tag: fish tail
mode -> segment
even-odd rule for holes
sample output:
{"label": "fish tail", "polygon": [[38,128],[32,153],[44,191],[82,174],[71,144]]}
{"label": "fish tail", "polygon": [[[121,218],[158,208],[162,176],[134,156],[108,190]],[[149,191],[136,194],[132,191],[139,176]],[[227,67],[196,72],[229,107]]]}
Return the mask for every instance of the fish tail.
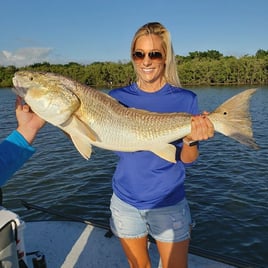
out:
{"label": "fish tail", "polygon": [[254,149],[259,149],[259,147],[256,143],[253,137],[252,124],[250,115],[249,110],[249,103],[252,96],[256,91],[258,89],[248,89],[234,96],[226,101],[215,110],[209,117],[213,123],[216,131],[224,135],[234,139],[239,142]]}

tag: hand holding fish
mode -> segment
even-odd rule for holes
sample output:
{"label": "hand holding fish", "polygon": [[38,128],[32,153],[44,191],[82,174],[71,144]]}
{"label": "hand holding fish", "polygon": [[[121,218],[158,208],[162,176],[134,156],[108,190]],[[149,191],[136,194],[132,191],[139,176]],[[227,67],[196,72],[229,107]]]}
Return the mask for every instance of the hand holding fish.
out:
{"label": "hand holding fish", "polygon": [[198,141],[206,140],[213,137],[214,135],[214,126],[210,120],[207,116],[209,113],[207,112],[202,113],[204,114],[194,116],[192,117],[191,126],[191,133],[187,136],[189,140]]}
{"label": "hand holding fish", "polygon": [[185,163],[190,163],[196,160],[199,154],[199,152],[197,146],[193,146],[193,145],[197,145],[197,141],[207,140],[208,139],[213,137],[214,135],[214,126],[213,124],[207,116],[209,114],[208,112],[204,112],[204,113],[200,115],[192,116],[191,121],[191,131],[183,140],[184,145],[182,150],[181,153],[181,160]]}
{"label": "hand holding fish", "polygon": [[17,95],[16,102],[16,115],[18,123],[17,131],[24,136],[25,139],[31,144],[33,141],[38,131],[44,126],[45,122],[46,121],[42,119],[33,112],[32,112],[30,108],[27,104],[23,104],[22,98],[18,96]]}

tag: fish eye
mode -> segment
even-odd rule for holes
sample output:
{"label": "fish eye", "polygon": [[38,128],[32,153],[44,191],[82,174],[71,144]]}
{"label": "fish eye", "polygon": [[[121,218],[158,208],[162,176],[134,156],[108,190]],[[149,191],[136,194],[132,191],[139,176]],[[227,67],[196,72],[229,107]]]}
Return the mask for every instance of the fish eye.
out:
{"label": "fish eye", "polygon": [[222,113],[225,115],[227,115],[227,112]]}
{"label": "fish eye", "polygon": [[30,79],[31,82],[33,79],[33,77],[28,78]]}

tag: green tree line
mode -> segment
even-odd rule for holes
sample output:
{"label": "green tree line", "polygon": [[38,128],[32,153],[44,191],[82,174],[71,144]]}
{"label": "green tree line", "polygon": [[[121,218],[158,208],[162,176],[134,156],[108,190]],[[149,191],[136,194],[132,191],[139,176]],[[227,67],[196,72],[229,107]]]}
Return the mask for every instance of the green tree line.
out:
{"label": "green tree line", "polygon": [[[176,56],[178,73],[183,86],[188,85],[268,85],[268,50],[259,49],[254,56],[245,55],[239,58],[232,56],[226,56],[215,50],[209,50],[205,52],[196,51],[188,53],[188,56]],[[87,65],[83,65],[73,62],[66,64],[51,64],[47,62],[43,62],[19,68],[12,66],[5,67],[0,65],[0,87],[12,87],[12,78],[15,72],[21,70],[29,70],[51,72],[57,73],[71,78],[84,84],[96,87],[114,87],[126,85],[135,81],[135,73],[131,62],[124,63],[122,62],[95,62]]]}

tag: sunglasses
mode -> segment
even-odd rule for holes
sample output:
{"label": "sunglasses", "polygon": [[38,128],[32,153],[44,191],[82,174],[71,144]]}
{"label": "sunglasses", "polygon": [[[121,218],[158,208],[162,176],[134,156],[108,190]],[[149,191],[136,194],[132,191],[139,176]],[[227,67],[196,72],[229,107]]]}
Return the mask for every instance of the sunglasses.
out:
{"label": "sunglasses", "polygon": [[[148,57],[152,60],[159,60],[159,61],[163,59],[163,56],[161,52],[156,51],[152,51],[152,52],[147,53]],[[146,55],[146,53],[140,51],[137,51],[133,52],[132,56],[134,61],[140,61],[144,60],[144,59]]]}

